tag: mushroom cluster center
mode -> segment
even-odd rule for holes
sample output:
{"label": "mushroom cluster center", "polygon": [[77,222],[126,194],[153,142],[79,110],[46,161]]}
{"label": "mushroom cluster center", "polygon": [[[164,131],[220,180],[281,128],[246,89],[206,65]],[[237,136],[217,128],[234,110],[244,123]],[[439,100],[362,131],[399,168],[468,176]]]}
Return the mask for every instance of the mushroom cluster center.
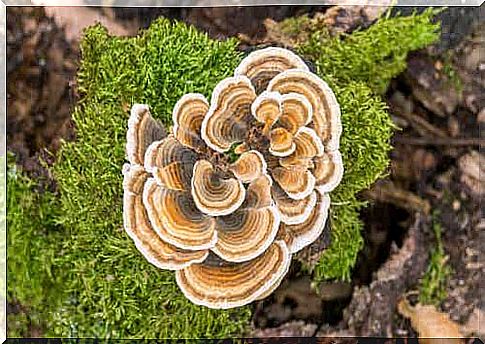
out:
{"label": "mushroom cluster center", "polygon": [[213,308],[229,308],[241,306],[266,297],[277,288],[288,271],[292,255],[315,241],[324,232],[330,204],[330,193],[339,183],[343,174],[342,160],[338,149],[341,132],[340,109],[334,94],[327,84],[310,70],[303,60],[291,51],[280,48],[267,48],[250,53],[236,69],[234,75],[219,82],[213,91],[210,103],[203,94],[189,93],[180,98],[173,109],[173,127],[168,136],[161,124],[151,116],[148,105],[133,105],[128,125],[126,153],[129,162],[124,167],[124,227],[140,252],[155,266],[176,271],[176,281],[184,295],[194,303]]}

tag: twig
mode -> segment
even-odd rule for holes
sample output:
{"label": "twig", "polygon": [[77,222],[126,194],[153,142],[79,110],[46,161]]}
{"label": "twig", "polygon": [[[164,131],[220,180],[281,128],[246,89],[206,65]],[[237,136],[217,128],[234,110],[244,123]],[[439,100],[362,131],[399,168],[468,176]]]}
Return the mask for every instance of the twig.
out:
{"label": "twig", "polygon": [[407,112],[403,111],[397,115],[402,117],[409,121],[412,126],[423,136],[427,136],[426,133],[428,133],[441,138],[445,138],[448,136],[446,132],[441,129],[436,127],[427,121],[422,117],[418,115],[410,113],[405,113]]}
{"label": "twig", "polygon": [[397,187],[391,182],[383,182],[374,185],[372,188],[364,192],[364,196],[371,199],[385,203],[389,203],[403,209],[406,209],[412,212],[421,212],[427,215],[429,214],[431,207],[429,202],[413,193]]}
{"label": "twig", "polygon": [[399,136],[395,135],[395,141],[399,143],[414,145],[435,145],[456,146],[485,146],[485,139],[473,137],[474,138],[453,138],[449,137],[445,138],[423,138],[404,136]]}

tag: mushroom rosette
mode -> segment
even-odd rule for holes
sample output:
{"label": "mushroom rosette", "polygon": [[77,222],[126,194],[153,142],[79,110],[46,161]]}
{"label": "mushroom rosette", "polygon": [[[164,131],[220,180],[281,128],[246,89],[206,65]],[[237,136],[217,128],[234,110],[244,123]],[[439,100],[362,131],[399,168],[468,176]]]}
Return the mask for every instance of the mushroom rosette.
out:
{"label": "mushroom rosette", "polygon": [[293,52],[281,48],[267,48],[250,53],[236,69],[234,76],[223,80],[214,89],[210,104],[202,94],[185,94],[174,106],[172,134],[166,135],[162,125],[152,117],[146,105],[133,105],[128,126],[126,151],[129,162],[124,168],[124,224],[126,231],[149,262],[162,269],[176,270],[176,281],[187,298],[197,304],[213,308],[230,308],[244,305],[267,296],[279,285],[288,271],[292,255],[317,239],[324,229],[330,203],[328,193],[336,187],[342,178],[343,166],[338,148],[341,129],[339,106],[333,93],[326,83],[310,71],[307,65]]}

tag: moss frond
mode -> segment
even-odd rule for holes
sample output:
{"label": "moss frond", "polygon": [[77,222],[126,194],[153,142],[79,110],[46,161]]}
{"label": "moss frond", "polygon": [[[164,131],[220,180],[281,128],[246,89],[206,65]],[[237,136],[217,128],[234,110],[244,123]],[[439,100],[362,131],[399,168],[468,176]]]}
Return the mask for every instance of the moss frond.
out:
{"label": "moss frond", "polygon": [[50,321],[50,310],[58,304],[59,286],[59,270],[54,262],[58,251],[58,244],[62,238],[59,228],[55,221],[58,210],[57,200],[53,194],[46,191],[38,193],[36,182],[26,176],[9,161],[7,175],[7,226],[8,230],[7,241],[7,272],[8,276],[7,295],[9,301],[25,307],[29,310],[29,314],[8,314],[9,330],[8,337],[23,336],[27,335],[27,324],[33,328],[39,328]]}
{"label": "moss frond", "polygon": [[323,254],[321,259],[314,270],[314,278],[316,282],[326,279],[337,279],[346,280],[350,279],[350,272],[356,261],[357,255],[363,245],[363,241],[360,232],[362,226],[359,217],[359,209],[363,206],[362,202],[356,201],[355,194],[367,188],[378,179],[386,175],[389,163],[390,141],[394,127],[387,110],[386,104],[379,98],[375,96],[369,87],[361,82],[351,82],[343,87],[339,85],[334,81],[327,79],[335,93],[341,107],[343,129],[341,138],[340,147],[344,164],[344,175],[340,184],[330,195],[332,202],[331,210],[332,242],[329,248]]}
{"label": "moss frond", "polygon": [[354,81],[361,81],[367,84],[376,93],[384,93],[391,79],[404,70],[406,66],[406,57],[409,52],[423,48],[436,41],[439,37],[439,23],[434,23],[433,18],[439,10],[429,9],[421,14],[404,17],[383,17],[368,29],[330,39],[325,31],[318,31],[313,33],[308,41],[299,46],[299,51],[315,62],[320,73],[331,76],[343,83]]}

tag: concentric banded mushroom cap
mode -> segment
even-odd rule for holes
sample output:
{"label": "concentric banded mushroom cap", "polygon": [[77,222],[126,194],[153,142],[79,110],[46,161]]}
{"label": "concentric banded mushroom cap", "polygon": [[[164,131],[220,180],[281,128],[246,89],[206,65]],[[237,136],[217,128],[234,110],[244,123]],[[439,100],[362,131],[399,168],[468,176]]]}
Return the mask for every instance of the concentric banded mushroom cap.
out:
{"label": "concentric banded mushroom cap", "polygon": [[290,266],[291,256],[286,244],[282,241],[275,241],[263,254],[248,262],[236,264],[196,264],[177,271],[176,276],[177,283],[186,297],[194,303],[208,307],[224,309],[242,306],[255,300],[270,290],[272,291],[281,282],[282,276],[286,275]]}
{"label": "concentric banded mushroom cap", "polygon": [[339,184],[343,174],[342,158],[338,149],[341,132],[340,111],[336,98],[326,83],[310,71],[305,62],[291,51],[280,48],[267,48],[250,53],[241,63],[233,76],[219,82],[212,93],[210,103],[203,94],[189,93],[180,98],[174,108],[172,133],[167,136],[161,124],[151,116],[147,105],[134,105],[128,123],[126,154],[129,162],[123,167],[124,181],[124,227],[137,248],[149,262],[161,269],[176,270],[176,281],[184,295],[194,303],[212,308],[229,308],[241,306],[268,296],[279,286],[288,271],[292,255],[316,241],[325,230],[330,203],[329,193]]}

